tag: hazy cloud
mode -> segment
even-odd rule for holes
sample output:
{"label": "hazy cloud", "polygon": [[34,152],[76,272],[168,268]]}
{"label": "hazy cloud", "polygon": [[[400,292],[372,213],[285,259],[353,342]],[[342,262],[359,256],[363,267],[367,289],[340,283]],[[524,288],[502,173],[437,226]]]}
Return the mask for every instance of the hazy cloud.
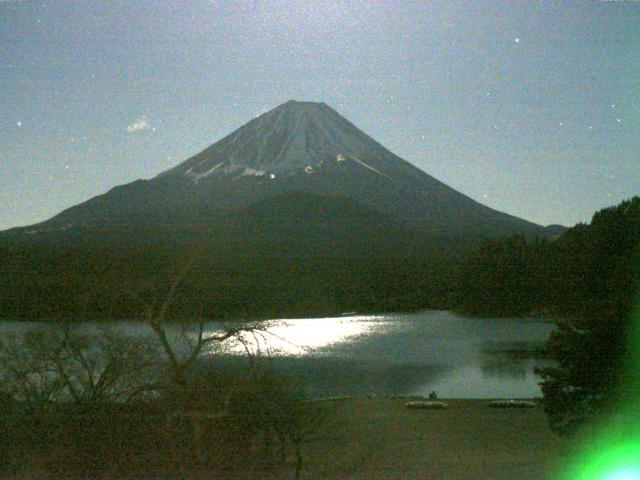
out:
{"label": "hazy cloud", "polygon": [[147,120],[145,115],[141,115],[141,116],[137,118],[134,122],[127,126],[127,130],[129,133],[133,133],[137,131],[141,131],[148,130],[151,128]]}

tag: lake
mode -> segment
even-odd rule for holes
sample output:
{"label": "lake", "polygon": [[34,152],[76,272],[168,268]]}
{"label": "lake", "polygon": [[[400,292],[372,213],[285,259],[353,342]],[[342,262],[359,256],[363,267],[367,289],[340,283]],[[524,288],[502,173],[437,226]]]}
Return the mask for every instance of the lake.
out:
{"label": "lake", "polygon": [[[290,378],[310,395],[315,397],[341,395],[427,395],[433,390],[442,398],[511,398],[540,396],[539,378],[533,372],[534,366],[549,366],[552,361],[534,358],[529,354],[542,346],[553,329],[553,323],[542,319],[502,318],[470,318],[447,311],[425,311],[409,314],[349,315],[330,318],[286,319],[272,321],[266,333],[250,339],[251,347],[269,354],[269,365],[273,370]],[[223,368],[243,361],[240,346],[229,344],[226,353],[206,353],[211,362]],[[151,333],[144,323],[115,322],[108,327],[125,335],[147,336]],[[38,327],[43,324],[28,322],[2,322],[0,326],[0,333]],[[97,323],[76,327],[90,332],[105,326]],[[220,329],[220,323],[208,322],[205,331],[210,333]]]}

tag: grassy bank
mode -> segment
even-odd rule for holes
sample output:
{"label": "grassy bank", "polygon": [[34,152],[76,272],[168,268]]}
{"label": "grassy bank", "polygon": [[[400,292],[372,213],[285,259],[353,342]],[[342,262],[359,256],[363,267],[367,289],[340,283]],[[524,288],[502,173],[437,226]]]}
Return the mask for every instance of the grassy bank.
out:
{"label": "grassy bank", "polygon": [[335,426],[327,425],[324,432],[327,437],[309,445],[307,453],[306,478],[321,479],[430,479],[521,479],[525,480],[552,479],[554,467],[560,463],[569,446],[566,440],[549,431],[546,417],[541,407],[518,409],[503,409],[489,408],[486,400],[445,400],[449,408],[441,410],[412,410],[405,407],[406,399],[375,399],[336,400]]}
{"label": "grassy bank", "polygon": [[[547,427],[547,420],[540,406],[529,408],[490,408],[487,400],[444,400],[448,408],[435,410],[407,409],[407,398],[383,398],[318,400],[330,414],[320,428],[309,437],[302,447],[301,479],[430,479],[502,479],[519,480],[553,479],[553,472],[570,448],[567,440],[553,434]],[[234,423],[208,423],[206,461],[200,463],[192,456],[185,430],[165,431],[164,416],[148,407],[134,415],[106,411],[94,418],[67,418],[62,422],[42,423],[30,432],[46,436],[44,448],[37,448],[38,440],[22,438],[29,453],[5,466],[2,478],[97,478],[295,479],[296,457],[292,451],[287,456],[284,463],[271,469],[248,445],[232,445],[240,437],[233,435]],[[4,450],[5,455],[16,448],[16,444]]]}

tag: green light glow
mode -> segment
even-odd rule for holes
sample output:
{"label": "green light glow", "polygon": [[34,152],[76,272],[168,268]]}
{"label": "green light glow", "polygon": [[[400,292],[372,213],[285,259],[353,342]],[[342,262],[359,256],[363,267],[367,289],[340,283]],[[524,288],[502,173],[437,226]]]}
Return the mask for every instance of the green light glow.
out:
{"label": "green light glow", "polygon": [[586,457],[584,463],[576,465],[577,468],[572,472],[567,472],[566,480],[640,480],[640,442],[623,444],[612,445],[605,449],[600,454],[590,455]]}
{"label": "green light glow", "polygon": [[605,480],[636,480],[640,479],[640,469],[636,468],[626,469],[616,471],[605,477]]}
{"label": "green light glow", "polygon": [[580,442],[582,446],[579,453],[564,470],[564,475],[558,477],[562,480],[640,480],[640,315],[640,305],[635,311],[633,329],[629,340],[628,359],[626,367],[626,384],[620,387],[618,406],[603,423],[593,429],[589,435],[583,435]]}

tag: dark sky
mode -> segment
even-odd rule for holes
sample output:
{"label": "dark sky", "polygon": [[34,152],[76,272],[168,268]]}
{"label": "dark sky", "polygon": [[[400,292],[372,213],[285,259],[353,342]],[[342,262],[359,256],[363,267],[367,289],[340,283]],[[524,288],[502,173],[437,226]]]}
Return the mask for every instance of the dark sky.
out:
{"label": "dark sky", "polygon": [[495,2],[254,0],[250,1],[12,1],[0,1],[0,229],[37,222],[116,185],[152,176],[184,160],[262,112],[290,99],[326,102],[389,149],[458,190],[490,206],[542,224],[587,222],[595,210],[640,193],[640,1]]}

